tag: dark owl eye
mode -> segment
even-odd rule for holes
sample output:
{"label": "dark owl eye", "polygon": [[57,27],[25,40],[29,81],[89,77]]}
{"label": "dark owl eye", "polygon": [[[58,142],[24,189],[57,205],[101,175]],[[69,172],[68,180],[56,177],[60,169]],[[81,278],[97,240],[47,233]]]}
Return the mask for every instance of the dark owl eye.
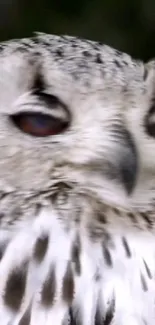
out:
{"label": "dark owl eye", "polygon": [[149,111],[146,117],[145,122],[145,127],[148,135],[152,137],[155,137],[155,106],[153,105]]}
{"label": "dark owl eye", "polygon": [[24,112],[22,113],[13,115],[11,118],[16,126],[21,130],[24,132],[33,136],[40,137],[45,137],[58,134],[64,131],[68,125],[67,121],[64,121],[60,119],[45,114],[39,113]]}
{"label": "dark owl eye", "polygon": [[147,124],[147,132],[150,136],[155,137],[155,123],[151,123],[153,124]]}

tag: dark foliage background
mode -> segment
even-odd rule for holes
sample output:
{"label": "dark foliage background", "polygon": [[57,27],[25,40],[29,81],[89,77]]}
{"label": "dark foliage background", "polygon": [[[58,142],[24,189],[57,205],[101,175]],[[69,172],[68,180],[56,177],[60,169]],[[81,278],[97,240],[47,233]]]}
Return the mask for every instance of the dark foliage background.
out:
{"label": "dark foliage background", "polygon": [[0,41],[12,38],[31,36],[33,31],[39,31],[57,34],[65,34],[82,36],[82,37],[101,41],[118,49],[129,53],[135,57],[146,60],[155,57],[155,0],[0,0]]}

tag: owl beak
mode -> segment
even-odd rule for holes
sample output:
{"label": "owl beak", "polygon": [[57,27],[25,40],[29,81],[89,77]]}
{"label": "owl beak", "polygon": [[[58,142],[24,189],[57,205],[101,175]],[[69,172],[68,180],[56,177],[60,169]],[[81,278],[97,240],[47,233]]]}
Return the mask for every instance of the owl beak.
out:
{"label": "owl beak", "polygon": [[131,135],[127,132],[126,132],[123,145],[122,151],[124,151],[120,155],[119,167],[120,175],[121,180],[126,190],[128,195],[130,195],[135,187],[137,178],[138,170],[138,157],[135,144],[131,137]]}
{"label": "owl beak", "polygon": [[122,181],[126,190],[129,196],[132,193],[136,183],[137,169],[137,162],[134,155],[133,157],[132,153],[130,159],[126,160],[124,160],[121,166],[121,175]]}

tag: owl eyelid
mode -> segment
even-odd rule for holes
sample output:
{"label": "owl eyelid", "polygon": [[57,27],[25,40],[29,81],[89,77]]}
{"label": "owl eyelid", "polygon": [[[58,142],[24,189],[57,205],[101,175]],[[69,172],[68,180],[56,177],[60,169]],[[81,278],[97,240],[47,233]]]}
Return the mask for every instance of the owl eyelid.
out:
{"label": "owl eyelid", "polygon": [[64,109],[66,108],[65,104],[64,104],[60,101],[58,97],[52,94],[50,94],[42,90],[35,89],[37,90],[34,90],[32,94],[35,96],[37,96],[37,99],[45,104],[47,108],[57,109],[59,107],[63,107]]}
{"label": "owl eyelid", "polygon": [[[58,119],[59,119],[70,122],[71,120],[71,115],[69,110],[67,106],[61,101],[59,99],[56,95],[50,94],[49,93],[44,91],[44,90],[37,89],[33,91],[32,96],[35,96],[36,98],[36,107],[41,104],[46,110],[49,110],[50,116],[52,113],[52,116]],[[34,107],[34,102],[33,105]]]}

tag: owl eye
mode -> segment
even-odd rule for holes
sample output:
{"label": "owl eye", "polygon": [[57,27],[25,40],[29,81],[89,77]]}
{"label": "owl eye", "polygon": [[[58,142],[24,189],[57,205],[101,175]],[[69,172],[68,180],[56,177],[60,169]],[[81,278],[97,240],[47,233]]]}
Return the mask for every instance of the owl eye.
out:
{"label": "owl eye", "polygon": [[11,118],[15,125],[23,132],[36,137],[45,137],[58,134],[64,131],[68,125],[69,124],[65,121],[58,118],[56,118],[46,114],[38,113],[24,112],[22,113],[13,115]]}
{"label": "owl eye", "polygon": [[148,135],[152,137],[155,137],[155,106],[153,105],[149,111],[146,117],[145,123],[145,127]]}
{"label": "owl eye", "polygon": [[151,125],[151,123],[147,125],[147,132],[150,136],[155,137],[155,122],[153,123]]}

